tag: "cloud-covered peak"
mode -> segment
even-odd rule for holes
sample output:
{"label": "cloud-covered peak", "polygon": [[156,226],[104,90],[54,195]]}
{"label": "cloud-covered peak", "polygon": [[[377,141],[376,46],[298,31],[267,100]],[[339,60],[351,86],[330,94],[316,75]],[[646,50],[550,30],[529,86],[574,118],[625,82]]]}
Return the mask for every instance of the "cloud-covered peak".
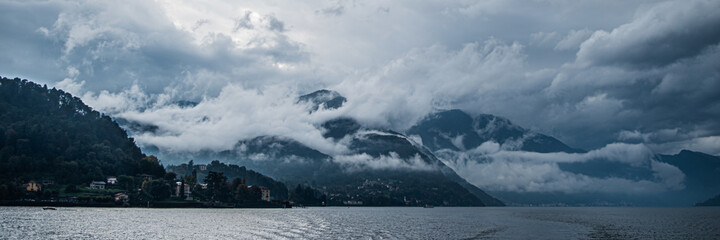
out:
{"label": "cloud-covered peak", "polygon": [[336,109],[341,107],[348,100],[337,92],[324,89],[307,94],[303,95],[298,98],[298,103],[309,103],[312,107],[311,111],[315,111],[322,108],[325,109]]}
{"label": "cloud-covered peak", "polygon": [[407,133],[411,136],[415,135],[419,137],[424,145],[434,151],[445,149],[456,151],[465,151],[477,148],[486,143],[491,142],[506,150],[521,150],[537,152],[579,152],[583,150],[574,149],[552,137],[537,133],[514,124],[508,119],[488,114],[477,114],[472,116],[460,109],[453,109],[437,112],[429,115],[408,130]]}

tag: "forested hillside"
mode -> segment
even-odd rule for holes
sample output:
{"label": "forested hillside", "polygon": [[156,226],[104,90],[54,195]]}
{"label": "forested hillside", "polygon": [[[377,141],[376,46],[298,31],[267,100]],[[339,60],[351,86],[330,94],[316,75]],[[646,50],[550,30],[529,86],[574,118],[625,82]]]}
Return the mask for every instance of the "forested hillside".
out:
{"label": "forested hillside", "polygon": [[9,198],[16,193],[17,188],[29,180],[52,180],[57,183],[66,184],[76,184],[85,183],[95,180],[103,180],[108,176],[148,174],[156,176],[163,176],[165,172],[156,157],[144,155],[123,129],[109,117],[93,110],[79,99],[63,91],[16,78],[10,79],[3,77],[0,81],[0,198]]}

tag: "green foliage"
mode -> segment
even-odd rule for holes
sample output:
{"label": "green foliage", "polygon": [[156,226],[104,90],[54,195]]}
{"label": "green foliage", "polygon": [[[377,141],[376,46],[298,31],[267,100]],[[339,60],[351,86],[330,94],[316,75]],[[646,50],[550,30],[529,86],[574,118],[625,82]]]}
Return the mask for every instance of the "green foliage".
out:
{"label": "green foliage", "polygon": [[294,190],[290,194],[290,200],[296,203],[301,204],[307,206],[319,206],[326,205],[327,198],[325,195],[321,194],[308,186],[304,187],[298,184]]}
{"label": "green foliage", "polygon": [[19,184],[12,182],[7,182],[3,183],[0,183],[0,199],[17,199],[22,197],[23,195],[23,191],[20,187]]}
{"label": "green foliage", "polygon": [[150,180],[152,181],[147,181],[143,183],[142,187],[143,193],[147,195],[150,199],[154,201],[163,200],[169,198],[173,191],[170,185],[171,184],[164,180]]}
{"label": "green foliage", "polygon": [[[173,172],[179,175],[186,175],[186,178],[199,175],[206,176],[209,171],[222,172],[225,177],[229,179],[245,179],[247,185],[258,185],[270,189],[271,197],[275,199],[288,199],[288,189],[284,183],[275,180],[269,177],[249,169],[245,167],[232,164],[225,164],[216,160],[207,165],[207,170],[200,171],[192,160],[188,164],[174,165],[167,166],[167,172]],[[194,179],[187,179],[186,183],[196,182]]]}
{"label": "green foliage", "polygon": [[169,172],[164,175],[163,179],[167,181],[173,181],[175,180],[177,176],[176,174],[172,172]]}
{"label": "green foliage", "polygon": [[[60,184],[85,184],[93,180],[102,180],[108,176],[148,174],[160,177],[166,173],[155,156],[145,156],[130,137],[109,117],[91,109],[78,98],[60,90],[47,88],[25,80],[1,78],[0,83],[0,182],[7,186],[11,181],[16,187],[29,180],[53,179]],[[1,195],[4,200],[11,195]]]}
{"label": "green foliage", "polygon": [[70,193],[75,193],[79,192],[79,190],[76,185],[72,184],[69,185],[65,187],[65,192]]}
{"label": "green foliage", "polygon": [[245,203],[249,203],[256,202],[261,200],[261,190],[259,186],[253,186],[249,187],[245,184],[245,180],[240,178],[235,178],[231,184],[231,189],[233,189],[233,197],[236,202]]}
{"label": "green foliage", "polygon": [[211,201],[227,201],[229,196],[229,192],[230,192],[226,183],[227,179],[222,172],[216,172],[210,171],[206,177],[205,177],[204,181],[207,185],[207,191],[209,194]]}
{"label": "green foliage", "polygon": [[[181,184],[191,184],[192,197],[196,200],[207,202],[224,204],[226,206],[243,206],[252,205],[257,206],[269,203],[261,201],[261,188],[259,185],[247,186],[245,178],[234,178],[230,183],[226,174],[221,172],[203,170],[205,176],[203,180],[205,187],[200,184],[196,183],[192,175],[187,175],[180,178]],[[174,172],[197,173],[197,166],[193,166],[191,161],[190,164],[183,164],[179,166],[168,166],[169,171]],[[185,195],[184,188],[180,188],[180,194]],[[195,169],[191,170],[187,168],[192,165]],[[217,167],[217,165],[212,166]]]}
{"label": "green foliage", "polygon": [[134,189],[136,184],[136,179],[135,181],[134,177],[126,175],[121,175],[117,177],[117,185],[120,186],[121,189],[127,190],[129,191]]}

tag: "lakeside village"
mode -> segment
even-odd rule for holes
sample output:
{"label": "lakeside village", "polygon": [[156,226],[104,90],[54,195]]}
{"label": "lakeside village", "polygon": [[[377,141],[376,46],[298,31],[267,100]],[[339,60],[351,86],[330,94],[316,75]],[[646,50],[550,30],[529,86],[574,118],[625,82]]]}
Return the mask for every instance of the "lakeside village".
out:
{"label": "lakeside village", "polygon": [[116,177],[112,176],[102,180],[97,180],[81,185],[69,184],[65,185],[57,184],[51,179],[31,180],[22,185],[23,198],[18,200],[5,201],[0,205],[31,206],[50,206],[123,207],[150,207],[163,208],[204,207],[227,208],[259,207],[270,208],[288,208],[293,206],[294,202],[289,200],[272,198],[269,187],[255,185],[247,185],[245,177],[235,178],[231,181],[221,172],[208,171],[200,183],[198,179],[197,169],[205,172],[207,165],[196,165],[191,174],[179,177],[174,172],[168,172],[161,178],[145,174],[134,176],[121,175]]}

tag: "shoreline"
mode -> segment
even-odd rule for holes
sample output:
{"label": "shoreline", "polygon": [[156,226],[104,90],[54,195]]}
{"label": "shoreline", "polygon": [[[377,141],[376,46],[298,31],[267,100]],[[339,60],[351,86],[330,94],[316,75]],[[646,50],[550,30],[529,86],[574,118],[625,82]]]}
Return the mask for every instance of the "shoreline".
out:
{"label": "shoreline", "polygon": [[77,207],[100,208],[200,208],[274,208],[291,208],[281,204],[252,204],[231,206],[227,205],[217,205],[208,203],[196,202],[189,202],[185,203],[181,202],[150,202],[149,207],[143,206],[123,206],[122,204],[110,203],[81,203],[59,202],[47,202],[39,201],[41,202],[19,201],[0,201],[0,206],[17,207]]}

